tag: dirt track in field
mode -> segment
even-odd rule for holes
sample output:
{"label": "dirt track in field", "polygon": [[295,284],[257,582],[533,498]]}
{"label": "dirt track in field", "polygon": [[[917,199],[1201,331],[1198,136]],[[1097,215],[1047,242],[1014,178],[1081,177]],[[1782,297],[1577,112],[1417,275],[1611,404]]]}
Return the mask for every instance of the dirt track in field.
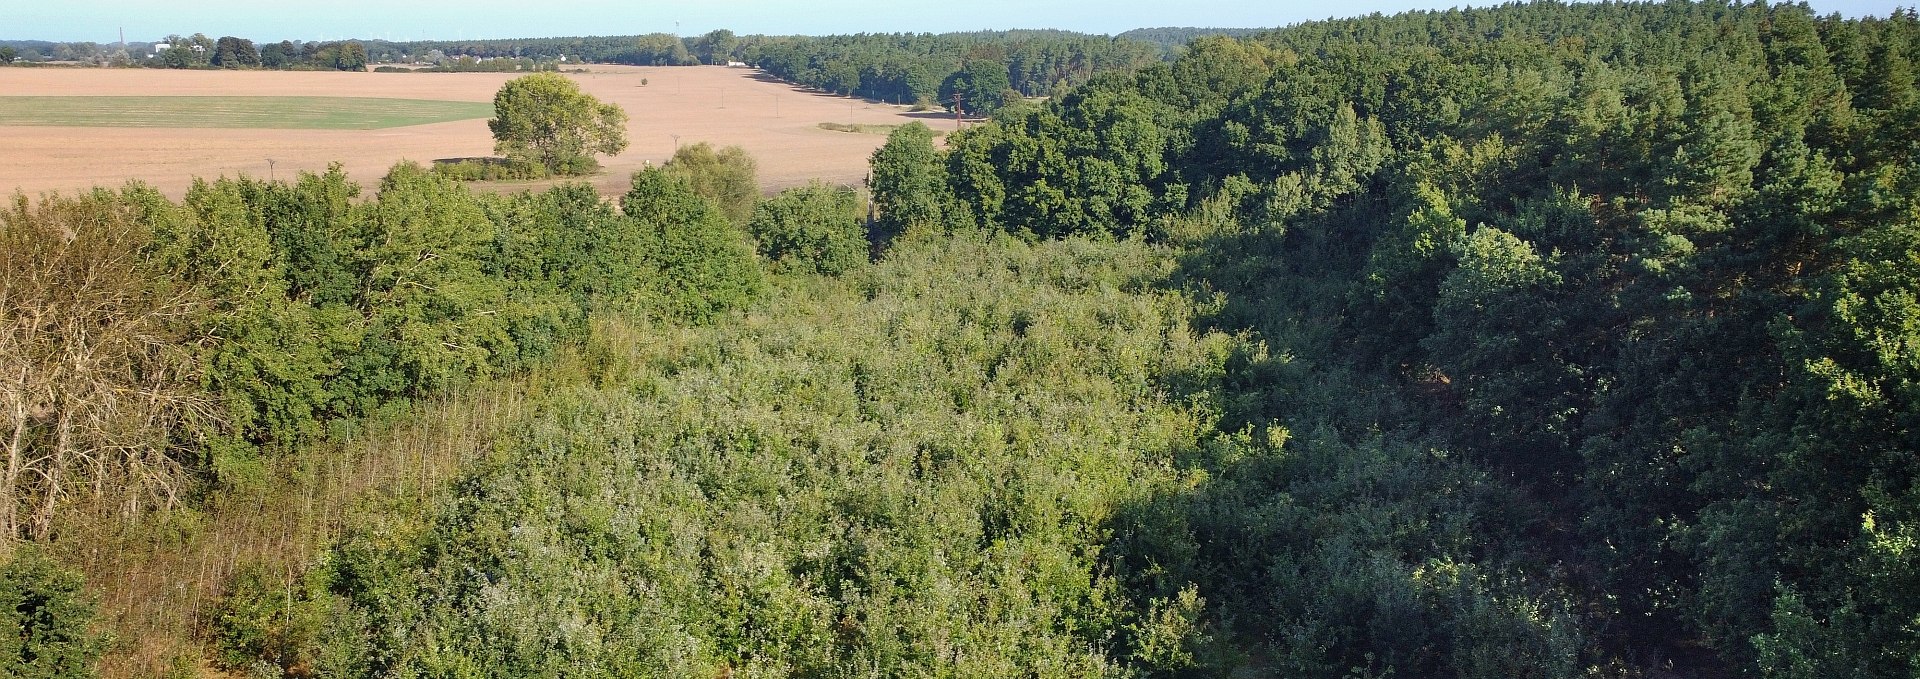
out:
{"label": "dirt track in field", "polygon": [[[627,152],[601,161],[606,170],[591,180],[607,195],[623,193],[630,174],[645,163],[662,164],[676,144],[742,145],[758,162],[762,189],[772,190],[815,180],[855,185],[865,177],[867,156],[885,140],[883,135],[820,130],[819,122],[898,124],[918,119],[939,130],[952,130],[952,119],[932,114],[911,114],[901,107],[811,92],[756,77],[756,70],[720,67],[653,67],[592,66],[589,73],[569,74],[590,94],[623,107],[629,115]],[[240,176],[292,178],[302,171],[321,171],[336,161],[362,186],[372,188],[393,163],[491,155],[492,140],[484,119],[366,131],[0,126],[0,193],[74,192],[97,186],[116,187],[130,179],[143,180],[174,197],[182,195],[194,177]],[[0,95],[353,96],[490,102],[496,90],[515,74],[489,74],[178,71],[143,69],[58,69],[0,68]]]}

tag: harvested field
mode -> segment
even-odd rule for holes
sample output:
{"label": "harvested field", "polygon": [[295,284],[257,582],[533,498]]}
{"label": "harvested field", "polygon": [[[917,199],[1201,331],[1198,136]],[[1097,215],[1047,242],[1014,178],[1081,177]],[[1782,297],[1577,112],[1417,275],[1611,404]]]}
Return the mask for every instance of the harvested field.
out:
{"label": "harvested field", "polygon": [[491,117],[494,112],[488,103],[353,97],[65,96],[0,96],[0,126],[27,125],[54,126],[120,127],[316,129],[369,130]]}
{"label": "harvested field", "polygon": [[[629,174],[648,163],[664,163],[677,144],[741,145],[758,160],[762,187],[771,190],[815,180],[857,185],[865,176],[867,156],[885,140],[881,134],[848,134],[820,128],[822,121],[854,125],[897,125],[919,119],[938,130],[952,130],[952,118],[930,113],[909,113],[901,107],[805,91],[739,68],[593,66],[590,73],[569,74],[589,93],[628,111],[630,148],[623,155],[602,159],[606,171],[590,180],[606,195],[624,192]],[[301,171],[322,171],[337,161],[362,185],[372,187],[394,162],[485,156],[492,152],[492,139],[483,118],[367,130],[314,129],[103,127],[0,124],[0,192],[68,192],[140,179],[178,198],[196,177],[246,176],[288,178]],[[369,73],[83,69],[0,69],[0,97],[337,97],[479,103],[489,105],[496,90],[516,74],[474,73]],[[494,186],[505,190],[538,185],[524,183]]]}

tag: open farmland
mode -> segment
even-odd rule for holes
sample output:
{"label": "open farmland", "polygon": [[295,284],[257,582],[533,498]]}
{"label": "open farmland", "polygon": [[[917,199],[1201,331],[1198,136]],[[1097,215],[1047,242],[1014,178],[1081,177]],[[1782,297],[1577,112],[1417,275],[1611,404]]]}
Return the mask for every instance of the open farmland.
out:
{"label": "open farmland", "polygon": [[490,105],[473,102],[344,97],[60,96],[0,96],[0,126],[28,125],[94,127],[243,128],[369,130],[491,117]]}
{"label": "open farmland", "polygon": [[[360,183],[371,186],[396,161],[489,156],[493,143],[485,121],[493,94],[515,74],[174,71],[99,69],[0,69],[0,166],[0,192],[69,192],[141,179],[176,197],[198,176],[290,176],[301,171],[320,171],[337,161]],[[605,172],[591,180],[606,194],[624,191],[628,175],[645,164],[665,162],[678,144],[741,145],[759,161],[761,184],[770,190],[816,179],[855,184],[864,177],[866,157],[885,137],[820,129],[820,124],[898,125],[919,117],[937,129],[951,129],[952,119],[854,99],[818,94],[755,77],[756,71],[718,67],[594,67],[590,73],[570,74],[589,93],[628,111],[628,151],[603,161]],[[264,127],[275,108],[285,112],[290,128]],[[348,99],[353,104],[350,114],[326,113]]]}

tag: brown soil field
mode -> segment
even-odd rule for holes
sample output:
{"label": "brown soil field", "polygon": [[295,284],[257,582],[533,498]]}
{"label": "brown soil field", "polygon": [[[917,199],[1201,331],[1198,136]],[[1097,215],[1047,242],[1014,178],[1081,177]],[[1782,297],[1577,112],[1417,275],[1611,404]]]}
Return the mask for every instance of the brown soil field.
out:
{"label": "brown soil field", "polygon": [[[604,195],[624,192],[630,174],[647,163],[662,164],[679,144],[741,145],[758,161],[762,187],[771,191],[816,180],[855,185],[865,177],[867,156],[886,140],[883,135],[824,130],[819,123],[899,124],[918,119],[938,130],[952,130],[952,118],[930,113],[909,113],[902,107],[806,91],[741,68],[592,66],[589,73],[567,74],[598,99],[620,105],[629,115],[627,152],[601,161],[606,170],[591,179]],[[291,178],[301,171],[322,171],[336,161],[362,186],[372,188],[393,163],[491,155],[493,141],[484,119],[375,130],[302,130],[0,126],[0,193],[71,192],[138,179],[178,198],[196,177],[241,176]],[[468,73],[368,73],[119,69],[0,69],[0,95],[86,96],[353,96],[490,102],[496,90],[516,74]]]}

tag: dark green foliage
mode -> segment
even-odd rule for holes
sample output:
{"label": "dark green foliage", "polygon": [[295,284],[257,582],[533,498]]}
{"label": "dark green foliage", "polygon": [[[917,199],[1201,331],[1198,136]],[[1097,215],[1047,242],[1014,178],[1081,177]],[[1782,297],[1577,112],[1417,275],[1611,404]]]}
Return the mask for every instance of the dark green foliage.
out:
{"label": "dark green foliage", "polygon": [[952,109],[978,116],[989,114],[1016,100],[1019,92],[1012,92],[1011,83],[1006,75],[1008,65],[995,53],[982,51],[963,62],[960,69],[949,76],[942,82],[938,95],[938,101]]}
{"label": "dark green foliage", "polygon": [[[944,166],[952,209],[993,227],[1038,235],[1144,231],[1190,247],[1184,280],[1223,303],[1213,322],[1258,333],[1300,367],[1249,366],[1238,379],[1249,392],[1231,408],[1252,424],[1276,416],[1301,432],[1301,406],[1334,412],[1322,425],[1347,433],[1365,427],[1463,461],[1536,517],[1487,534],[1462,565],[1485,570],[1487,600],[1541,607],[1523,618],[1556,621],[1511,644],[1537,674],[1567,675],[1572,652],[1594,666],[1624,668],[1695,645],[1713,649],[1679,664],[1682,674],[1739,671],[1786,676],[1909,676],[1915,666],[1912,553],[1914,400],[1915,277],[1913,46],[1920,33],[1909,13],[1861,20],[1816,17],[1804,6],[1534,4],[1310,23],[1262,35],[1247,45],[1217,38],[1197,42],[1172,66],[1101,79],[1041,109],[1016,108],[952,138]],[[1276,646],[1292,673],[1525,674],[1494,663],[1494,650],[1452,650],[1436,636],[1406,648],[1380,640],[1509,628],[1458,612],[1501,610],[1479,602],[1440,618],[1427,598],[1414,626],[1383,628],[1358,598],[1308,605],[1349,584],[1307,576],[1306,593],[1268,612],[1230,614],[1288,630],[1325,629]],[[1280,589],[1254,587],[1221,597],[1217,581],[1195,578],[1209,601],[1265,600]],[[1393,580],[1342,562],[1368,596],[1388,596]],[[1357,404],[1317,392],[1345,388],[1367,394]],[[1291,566],[1289,588],[1313,570]]]}
{"label": "dark green foliage", "polygon": [[229,36],[218,38],[211,61],[212,65],[224,68],[236,68],[257,66],[261,65],[260,55],[251,40]]}
{"label": "dark green foliage", "polygon": [[1169,52],[1178,53],[1180,49],[1201,39],[1217,36],[1243,38],[1264,32],[1269,29],[1244,28],[1158,27],[1133,29],[1117,34],[1115,38],[1153,43]]}
{"label": "dark green foliage", "polygon": [[267,44],[259,48],[261,66],[271,69],[278,69],[287,67],[297,59],[298,50],[291,41],[283,41],[276,44]]}
{"label": "dark green foliage", "polygon": [[346,71],[365,71],[368,63],[367,53],[363,45],[356,41],[348,41],[337,46],[332,65],[335,70]]}
{"label": "dark green foliage", "polygon": [[1023,107],[1003,114],[997,121],[951,135],[947,160],[953,194],[978,218],[1047,237],[1075,233],[1129,233],[1144,226],[1170,203],[1184,205],[1184,187],[1167,182],[1168,135],[1155,123],[1152,105],[1137,95],[1090,88],[1069,96],[1054,108]]}
{"label": "dark green foliage", "polygon": [[[1914,463],[1920,405],[1920,113],[1911,84],[1920,20],[1818,18],[1802,5],[1538,3],[1301,24],[1250,40],[1199,39],[1176,62],[1095,76],[1044,105],[1014,104],[934,148],[929,130],[904,126],[874,157],[873,189],[886,256],[861,267],[846,193],[809,188],[764,203],[708,148],[636,176],[617,213],[583,186],[482,198],[415,166],[398,167],[369,202],[334,174],[286,186],[224,181],[197,186],[179,206],[143,190],[97,194],[151,230],[156,281],[205,291],[201,353],[229,424],[207,436],[216,466],[325,430],[325,423],[561,357],[563,369],[528,392],[531,413],[437,495],[376,508],[305,575],[250,573],[236,581],[217,630],[230,666],[354,676],[924,676],[1911,677],[1920,665],[1920,490]],[[882,35],[810,43],[742,40],[735,50],[847,91],[928,86],[929,62],[1002,64],[1020,88],[1021,50],[975,45],[866,70]],[[743,222],[786,276],[764,277]],[[665,37],[660,58],[688,61],[687,42]],[[727,54],[725,34],[707,36],[705,59]]]}
{"label": "dark green foliage", "polygon": [[21,679],[85,679],[97,676],[93,666],[105,646],[90,628],[95,608],[83,592],[80,576],[62,567],[31,546],[15,546],[13,552],[0,567],[0,675]]}
{"label": "dark green foliage", "polygon": [[873,154],[870,160],[870,186],[879,221],[874,239],[883,242],[913,226],[944,227],[951,202],[940,155],[933,146],[934,132],[923,124],[913,122],[890,132],[887,142]]}
{"label": "dark green foliage", "polygon": [[743,230],[733,225],[713,203],[697,193],[687,178],[657,167],[635,173],[632,188],[621,200],[622,212],[642,230],[647,258],[645,293],[657,308],[668,316],[696,322],[706,321],[728,311],[745,307],[763,293],[765,285],[758,260]]}
{"label": "dark green foliage", "polygon": [[851,188],[831,187],[817,184],[785,191],[759,205],[747,229],[755,239],[763,256],[781,270],[837,276],[854,269],[866,262],[869,245],[858,215],[858,196]]}
{"label": "dark green foliage", "polygon": [[740,47],[740,40],[731,30],[719,29],[710,32],[693,41],[692,50],[701,63],[709,65],[724,65],[736,58]]}
{"label": "dark green foliage", "polygon": [[966,113],[982,116],[1011,101],[1010,97],[1050,95],[1086,82],[1098,73],[1128,70],[1158,61],[1158,49],[1147,43],[1059,31],[1011,31],[940,34],[871,34],[813,37],[791,36],[748,36],[741,39],[739,51],[744,61],[784,80],[832,92],[901,104],[953,107],[953,94],[960,93]]}

